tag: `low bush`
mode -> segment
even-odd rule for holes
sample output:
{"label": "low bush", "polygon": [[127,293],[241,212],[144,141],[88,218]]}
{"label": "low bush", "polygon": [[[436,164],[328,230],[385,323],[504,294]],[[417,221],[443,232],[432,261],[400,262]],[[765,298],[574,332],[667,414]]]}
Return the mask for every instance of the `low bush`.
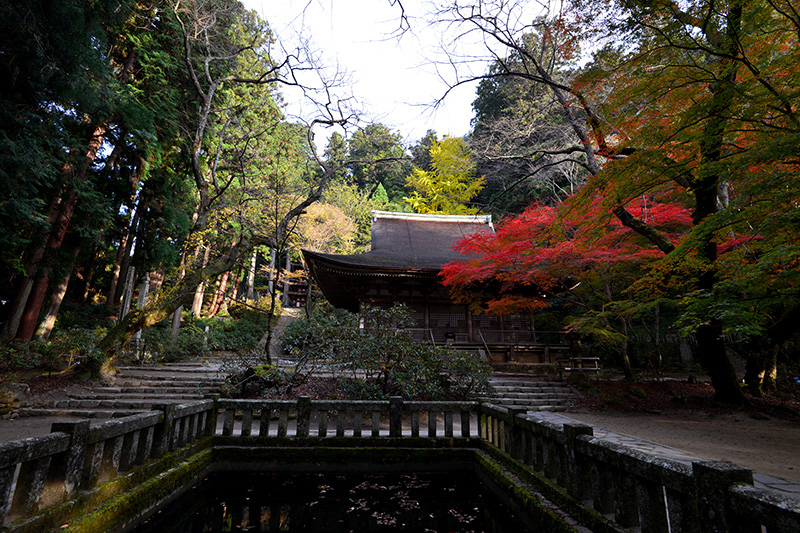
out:
{"label": "low bush", "polygon": [[185,324],[180,328],[177,336],[172,335],[169,327],[165,322],[147,329],[143,332],[143,336],[148,356],[154,361],[161,362],[173,362],[183,356],[202,356],[209,353],[204,330],[194,324]]}
{"label": "low bush", "polygon": [[410,309],[401,305],[390,308],[365,308],[360,315],[339,310],[319,309],[310,319],[297,321],[285,329],[282,339],[284,350],[304,361],[313,360],[326,363],[352,376],[342,381],[342,394],[352,399],[372,399],[398,395],[406,399],[429,400],[449,400],[464,399],[472,394],[484,392],[490,387],[491,367],[477,354],[415,341],[405,329],[413,325]]}
{"label": "low bush", "polygon": [[35,340],[27,343],[5,338],[0,341],[0,371],[40,369],[54,371],[60,371],[72,368],[88,368],[88,364],[95,360],[102,360],[104,354],[96,348],[96,344],[105,333],[103,329],[94,330],[78,327],[54,330],[48,340]]}

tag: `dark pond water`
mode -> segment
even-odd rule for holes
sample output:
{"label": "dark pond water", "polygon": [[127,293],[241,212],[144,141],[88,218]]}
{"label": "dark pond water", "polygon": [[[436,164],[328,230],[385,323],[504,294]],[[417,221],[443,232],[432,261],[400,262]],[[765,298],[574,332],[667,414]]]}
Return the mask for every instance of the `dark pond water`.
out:
{"label": "dark pond water", "polygon": [[166,532],[287,531],[296,532],[386,532],[390,531],[519,533],[528,531],[474,475],[463,473],[430,474],[255,474],[228,473],[211,476],[136,529],[135,533]]}

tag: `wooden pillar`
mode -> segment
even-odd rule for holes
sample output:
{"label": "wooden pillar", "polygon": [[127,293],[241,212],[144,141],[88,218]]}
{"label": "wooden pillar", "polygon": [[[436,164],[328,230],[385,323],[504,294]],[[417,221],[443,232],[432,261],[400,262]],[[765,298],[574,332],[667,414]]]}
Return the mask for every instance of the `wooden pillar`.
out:
{"label": "wooden pillar", "polygon": [[291,273],[291,262],[290,255],[287,251],[285,267],[285,271],[283,287],[283,302],[284,307],[289,307],[290,303],[289,296],[289,278],[288,274]]}

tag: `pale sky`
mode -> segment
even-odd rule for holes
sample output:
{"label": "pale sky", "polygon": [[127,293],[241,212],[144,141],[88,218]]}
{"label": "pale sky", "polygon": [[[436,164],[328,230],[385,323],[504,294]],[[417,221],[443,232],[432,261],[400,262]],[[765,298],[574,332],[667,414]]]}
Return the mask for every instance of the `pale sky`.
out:
{"label": "pale sky", "polygon": [[[440,135],[460,136],[469,132],[472,115],[471,104],[475,97],[475,84],[458,87],[449,94],[441,106],[435,109],[430,105],[445,94],[447,86],[438,75],[431,59],[441,55],[440,34],[428,25],[425,15],[429,9],[425,0],[402,0],[411,28],[398,37],[401,10],[389,0],[243,0],[246,6],[257,11],[268,22],[282,41],[292,43],[295,35],[301,33],[321,55],[321,60],[332,67],[337,64],[351,75],[350,90],[364,112],[364,120],[383,123],[395,131],[399,131],[406,144],[413,144],[432,128]],[[309,116],[309,110],[297,108],[298,96],[287,89],[283,89],[289,112]]]}

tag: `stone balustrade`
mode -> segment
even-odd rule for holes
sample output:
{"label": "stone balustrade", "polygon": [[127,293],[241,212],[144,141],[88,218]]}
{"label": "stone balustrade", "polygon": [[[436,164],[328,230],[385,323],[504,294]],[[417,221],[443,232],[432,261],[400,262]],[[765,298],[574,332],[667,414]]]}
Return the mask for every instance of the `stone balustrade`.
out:
{"label": "stone balustrade", "polygon": [[595,437],[591,426],[580,424],[558,425],[528,417],[523,410],[481,404],[479,429],[481,437],[518,461],[538,472],[568,492],[571,496],[625,529],[639,528],[643,533],[694,532],[762,532],[762,525],[768,533],[800,531],[800,501],[787,495],[754,487],[752,471],[726,462],[702,461],[689,465],[652,455]]}
{"label": "stone balustrade", "polygon": [[83,490],[89,490],[125,472],[212,433],[216,425],[214,400],[206,400],[186,405],[163,404],[155,407],[153,412],[137,414],[91,426],[88,420],[54,423],[49,435],[0,444],[0,520],[6,521],[35,513],[39,510],[68,499]]}
{"label": "stone balustrade", "polygon": [[216,435],[212,445],[245,441],[247,447],[272,439],[302,439],[305,446],[326,439],[344,447],[350,438],[359,447],[368,438],[393,439],[415,438],[458,439],[512,459],[519,468],[537,472],[571,499],[596,512],[621,529],[639,528],[643,532],[757,532],[765,528],[769,533],[800,532],[800,502],[786,495],[753,487],[752,471],[728,463],[699,461],[689,465],[657,457],[593,436],[592,427],[580,424],[556,425],[527,416],[522,410],[472,402],[407,402],[395,397],[387,401],[314,401],[304,396],[296,401],[215,399],[183,405],[162,404],[153,411],[90,426],[88,421],[54,423],[51,434],[0,445],[0,515],[6,523],[77,495],[201,438]]}
{"label": "stone balustrade", "polygon": [[312,401],[306,396],[296,401],[262,400],[219,400],[217,405],[223,420],[222,435],[258,436],[259,438],[295,436],[300,437],[408,437],[469,437],[476,422],[477,402],[434,402],[402,401],[398,396],[386,401]]}

